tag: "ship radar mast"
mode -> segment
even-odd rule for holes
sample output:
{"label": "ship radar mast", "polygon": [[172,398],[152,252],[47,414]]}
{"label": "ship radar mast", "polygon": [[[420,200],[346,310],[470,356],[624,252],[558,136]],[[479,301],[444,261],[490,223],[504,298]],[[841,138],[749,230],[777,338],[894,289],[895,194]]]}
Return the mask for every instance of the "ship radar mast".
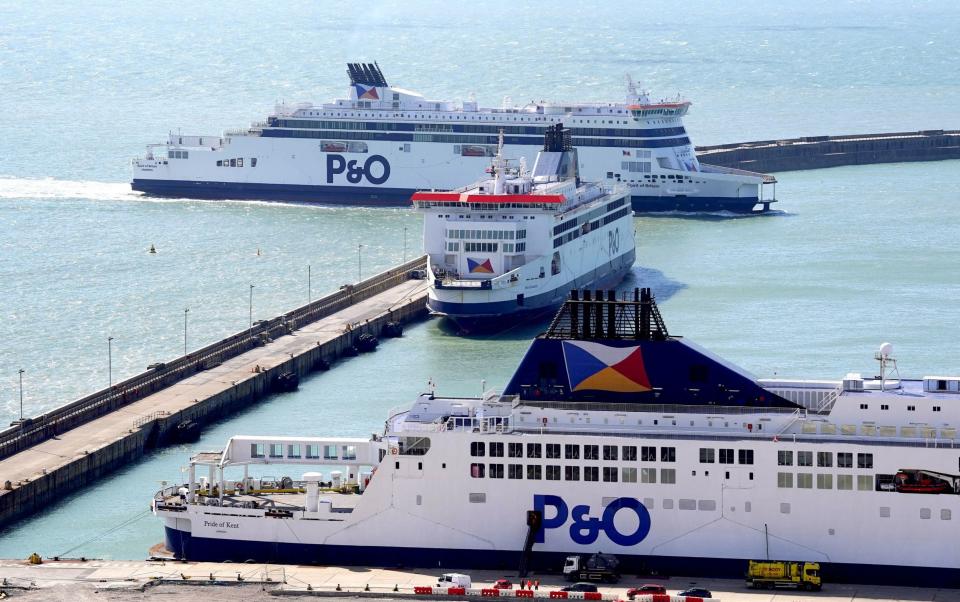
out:
{"label": "ship radar mast", "polygon": [[494,177],[494,194],[500,195],[504,193],[507,163],[503,155],[504,135],[502,127],[499,132],[497,153],[493,160],[493,164],[492,169]]}
{"label": "ship radar mast", "polygon": [[885,391],[886,370],[888,365],[892,364],[893,370],[897,374],[897,378],[899,381],[899,372],[897,366],[896,359],[892,357],[893,345],[888,342],[883,342],[878,351],[874,356],[876,360],[880,362],[880,369],[881,391]]}
{"label": "ship radar mast", "polygon": [[638,86],[634,81],[629,73],[625,73],[625,77],[627,89],[626,104],[628,105],[645,104],[649,103],[648,93],[642,89],[642,85]]}

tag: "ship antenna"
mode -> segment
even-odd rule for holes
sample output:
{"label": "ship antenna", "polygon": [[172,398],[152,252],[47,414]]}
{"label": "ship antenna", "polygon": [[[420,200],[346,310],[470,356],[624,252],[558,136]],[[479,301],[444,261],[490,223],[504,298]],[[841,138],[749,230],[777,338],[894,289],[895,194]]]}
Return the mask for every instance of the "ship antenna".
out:
{"label": "ship antenna", "polygon": [[494,194],[503,194],[504,188],[504,175],[506,175],[506,165],[503,156],[504,133],[501,127],[498,137],[498,145],[497,154],[494,158],[493,164],[494,178]]}

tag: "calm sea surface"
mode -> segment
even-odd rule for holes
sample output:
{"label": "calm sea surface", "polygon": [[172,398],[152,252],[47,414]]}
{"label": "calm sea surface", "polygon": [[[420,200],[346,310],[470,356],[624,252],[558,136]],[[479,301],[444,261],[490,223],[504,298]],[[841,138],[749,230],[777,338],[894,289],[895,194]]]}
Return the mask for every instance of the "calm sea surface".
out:
{"label": "calm sea surface", "polygon": [[[129,159],[173,129],[210,134],[261,119],[277,101],[325,101],[345,93],[345,62],[377,59],[390,82],[438,98],[463,99],[473,91],[485,106],[536,99],[619,100],[627,70],[657,97],[682,93],[695,103],[686,124],[696,144],[787,136],[960,127],[960,6],[921,2],[809,2],[786,5],[754,1],[732,4],[685,2],[679,12],[660,3],[511,3],[463,6],[440,2],[301,4],[194,3],[187,12],[177,3],[0,3],[0,425],[19,415],[18,368],[24,372],[24,413],[36,414],[107,385],[109,361],[115,381],[182,353],[187,307],[187,345],[196,348],[245,327],[253,284],[253,319],[272,317],[308,300],[307,270],[310,265],[313,297],[419,253],[421,219],[409,210],[339,209],[277,204],[146,199],[128,191]],[[960,238],[956,224],[960,162],[855,167],[780,174],[778,214],[757,218],[637,217],[638,264],[625,286],[653,286],[671,332],[689,337],[759,375],[839,378],[849,370],[873,373],[873,352],[883,340],[894,343],[902,374],[960,373]],[[386,409],[412,399],[432,377],[442,393],[471,394],[505,382],[537,328],[512,330],[493,339],[457,339],[429,320],[371,354],[306,379],[298,392],[272,398],[206,431],[197,445],[166,448],[0,534],[0,557],[24,557],[31,552],[141,559],[163,530],[144,510],[161,481],[175,481],[192,450],[217,448],[232,434],[366,435],[381,428]]]}

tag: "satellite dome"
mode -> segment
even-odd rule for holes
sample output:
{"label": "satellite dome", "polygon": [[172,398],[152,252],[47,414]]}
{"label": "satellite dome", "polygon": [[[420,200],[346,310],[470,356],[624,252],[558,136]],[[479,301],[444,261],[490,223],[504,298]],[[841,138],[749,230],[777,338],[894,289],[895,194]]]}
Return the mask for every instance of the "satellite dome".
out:
{"label": "satellite dome", "polygon": [[881,344],[879,349],[879,353],[881,357],[887,358],[891,356],[893,352],[893,346],[890,342],[885,342]]}

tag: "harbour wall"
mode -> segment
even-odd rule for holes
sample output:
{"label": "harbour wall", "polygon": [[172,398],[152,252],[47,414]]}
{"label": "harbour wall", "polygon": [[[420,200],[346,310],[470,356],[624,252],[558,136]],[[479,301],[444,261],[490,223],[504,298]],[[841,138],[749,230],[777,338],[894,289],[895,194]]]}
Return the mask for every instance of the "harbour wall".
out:
{"label": "harbour wall", "polygon": [[927,130],[923,131],[856,135],[821,136],[759,141],[697,147],[696,152],[699,159],[704,163],[765,173],[826,168],[840,166],[885,163],[960,159],[960,130]]}
{"label": "harbour wall", "polygon": [[[352,347],[359,336],[364,333],[380,337],[386,324],[392,322],[403,324],[426,316],[426,294],[415,294],[376,314],[363,316],[351,327],[279,362],[267,358],[253,371],[237,372],[230,384],[207,396],[196,398],[176,412],[160,410],[141,415],[134,421],[124,422],[111,440],[81,444],[67,460],[51,455],[49,463],[31,475],[19,478],[0,473],[0,527],[50,505],[64,496],[142,457],[147,451],[175,440],[178,425],[191,420],[200,426],[231,415],[274,391],[277,376],[289,372],[302,376],[318,369],[325,369]],[[98,420],[106,421],[119,409],[151,396],[197,373],[214,368],[230,358],[256,353],[257,348],[272,340],[385,292],[409,280],[411,273],[426,267],[424,256],[356,284],[347,286],[318,300],[183,357],[159,369],[151,370],[104,390],[56,409],[32,420],[22,430],[15,426],[0,433],[0,459],[6,467],[49,439]]]}

